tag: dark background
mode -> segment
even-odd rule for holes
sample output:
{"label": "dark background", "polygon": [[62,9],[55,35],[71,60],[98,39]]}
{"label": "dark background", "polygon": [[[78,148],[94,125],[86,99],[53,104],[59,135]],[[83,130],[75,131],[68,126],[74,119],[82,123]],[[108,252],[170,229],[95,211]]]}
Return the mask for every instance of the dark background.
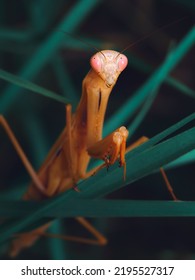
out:
{"label": "dark background", "polygon": [[[139,88],[164,60],[168,51],[184,37],[192,27],[194,23],[195,5],[193,1],[176,0],[168,1],[139,1],[127,0],[113,1],[96,1],[98,3],[88,12],[74,30],[67,27],[67,32],[75,33],[83,40],[100,49],[114,49],[121,51],[129,44],[140,41],[125,52],[132,56],[128,67],[120,77],[111,96],[107,112],[107,118],[112,116],[118,108],[135,90]],[[41,67],[28,76],[24,70],[33,56],[48,39],[59,30],[59,22],[68,17],[70,12],[79,2],[83,2],[83,10],[87,9],[84,1],[28,1],[0,0],[0,68],[28,79],[46,88],[73,99],[75,103],[79,100],[82,80],[89,69],[89,58],[95,52],[94,48],[62,33],[63,39],[57,51],[53,52]],[[94,224],[108,237],[109,243],[106,247],[97,247],[61,242],[61,254],[54,249],[56,241],[43,239],[32,248],[21,254],[19,258],[39,259],[44,258],[109,259],[194,259],[195,245],[194,239],[195,233],[195,218],[128,218],[118,219],[93,220]],[[19,89],[15,94],[19,96],[8,106],[1,106],[1,97],[9,90],[9,83],[0,81],[0,105],[1,111],[8,121],[13,129],[33,165],[37,169],[65,124],[64,105],[33,93]],[[150,111],[133,137],[132,141],[143,135],[151,137],[188,115],[194,112],[195,100],[165,83],[161,87],[158,95]],[[1,128],[0,135],[0,186],[3,198],[19,198],[27,186],[29,179],[21,163]],[[159,174],[153,174],[109,196],[113,198],[148,200],[167,200],[171,199]],[[194,162],[167,171],[176,194],[182,200],[195,200]],[[194,68],[195,57],[193,47],[170,75],[190,88],[195,89]],[[71,219],[61,222],[61,226],[65,224],[68,234],[81,232],[80,227]],[[71,19],[75,23],[80,20],[81,13]],[[48,53],[52,40],[45,51]],[[6,258],[6,254],[2,254],[2,258]]]}

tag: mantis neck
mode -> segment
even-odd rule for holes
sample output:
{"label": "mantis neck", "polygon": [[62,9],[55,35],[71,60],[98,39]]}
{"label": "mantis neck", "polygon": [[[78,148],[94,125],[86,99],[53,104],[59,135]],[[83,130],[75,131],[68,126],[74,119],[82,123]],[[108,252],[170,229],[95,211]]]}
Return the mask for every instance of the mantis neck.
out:
{"label": "mantis neck", "polygon": [[83,81],[82,94],[80,102],[78,106],[75,114],[76,118],[74,119],[79,120],[76,126],[81,128],[86,135],[86,146],[89,147],[98,141],[102,139],[102,131],[107,104],[109,96],[114,85],[111,87],[107,87],[105,83],[99,76],[96,72],[91,69]]}

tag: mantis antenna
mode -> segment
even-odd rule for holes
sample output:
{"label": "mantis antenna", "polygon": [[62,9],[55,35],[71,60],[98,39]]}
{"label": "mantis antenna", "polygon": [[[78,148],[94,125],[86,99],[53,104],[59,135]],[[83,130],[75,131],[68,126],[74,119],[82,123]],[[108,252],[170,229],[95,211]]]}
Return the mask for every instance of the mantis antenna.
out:
{"label": "mantis antenna", "polygon": [[144,36],[140,38],[134,42],[128,45],[118,54],[116,58],[121,54],[122,54],[127,50],[135,45],[136,45],[141,42],[157,33],[158,32],[167,28],[168,27],[186,19],[187,18],[189,18],[189,16],[184,16],[186,17],[183,17],[174,21],[173,21],[154,30],[148,34],[147,34]]}
{"label": "mantis antenna", "polygon": [[103,52],[92,44],[88,42],[83,40],[78,36],[74,34],[74,35],[62,30],[56,30],[63,33],[69,36],[70,37],[72,37],[76,39],[86,45],[90,47],[91,47],[98,52],[100,52],[105,59],[106,59],[106,57]]}

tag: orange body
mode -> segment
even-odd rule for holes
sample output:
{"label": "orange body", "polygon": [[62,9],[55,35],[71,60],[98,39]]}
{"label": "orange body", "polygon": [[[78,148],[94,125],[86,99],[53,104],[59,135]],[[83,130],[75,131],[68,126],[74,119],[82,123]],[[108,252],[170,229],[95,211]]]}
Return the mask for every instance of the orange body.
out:
{"label": "orange body", "polygon": [[[58,194],[76,186],[77,182],[82,179],[91,175],[94,171],[87,173],[86,172],[90,157],[102,159],[105,163],[104,165],[108,166],[119,160],[121,166],[125,166],[125,159],[126,141],[128,133],[125,127],[121,127],[102,140],[102,131],[108,99],[113,87],[115,84],[120,73],[124,70],[127,65],[127,57],[115,51],[107,50],[95,54],[91,59],[91,64],[92,68],[83,80],[81,100],[74,114],[71,114],[71,105],[66,106],[66,126],[52,148],[42,166],[38,172],[38,179],[34,178],[26,193],[23,198],[27,200],[41,200]],[[31,232],[18,235],[12,242],[10,256],[16,256],[23,248],[31,246],[39,237],[41,233],[47,229],[49,225],[43,225],[43,226]]]}

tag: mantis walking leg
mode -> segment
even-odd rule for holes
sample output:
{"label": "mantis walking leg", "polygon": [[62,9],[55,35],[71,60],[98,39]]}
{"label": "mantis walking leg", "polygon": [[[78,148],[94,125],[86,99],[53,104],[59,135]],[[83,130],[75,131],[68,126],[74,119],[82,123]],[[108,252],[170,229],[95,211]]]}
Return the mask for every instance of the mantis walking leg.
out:
{"label": "mantis walking leg", "polygon": [[[0,125],[2,125],[6,132],[16,151],[23,163],[34,183],[39,191],[45,195],[48,195],[39,177],[34,169],[28,159],[16,138],[10,127],[4,117],[1,114],[0,119]],[[30,247],[39,237],[44,235],[53,237],[48,233],[43,232],[48,228],[50,224],[46,224],[37,229],[27,233],[16,234],[11,246],[10,256],[14,257],[20,252],[21,248]],[[95,229],[88,221],[80,217],[75,219],[90,232],[96,239],[92,239],[69,236],[70,237],[54,235],[54,237],[61,237],[62,239],[89,244],[97,244],[101,245],[106,244],[106,240],[104,236]],[[66,116],[69,116],[70,109],[68,106]],[[69,126],[69,117],[67,117],[67,123]]]}
{"label": "mantis walking leg", "polygon": [[[173,189],[166,174],[166,173],[162,167],[160,168],[160,172],[162,176],[168,190],[174,201],[178,201],[178,199],[174,193]],[[144,136],[142,137],[132,144],[127,147],[126,152],[127,153],[138,146],[149,140],[150,139]]]}
{"label": "mantis walking leg", "polygon": [[5,118],[1,115],[0,116],[0,124],[5,130],[16,151],[20,158],[23,163],[24,166],[32,179],[32,180],[37,188],[41,193],[45,194],[45,189],[38,176],[36,172],[32,166],[24,152],[16,138],[10,127]]}
{"label": "mantis walking leg", "polygon": [[90,238],[86,238],[77,236],[68,236],[60,234],[55,234],[42,231],[43,232],[34,233],[40,236],[43,236],[52,238],[56,238],[68,241],[77,242],[86,244],[91,245],[100,245],[98,246],[106,245],[107,243],[107,239],[97,230],[84,218],[82,217],[77,217],[74,219],[90,232],[95,239]]}
{"label": "mantis walking leg", "polygon": [[77,236],[68,236],[61,234],[56,234],[45,232],[51,224],[46,224],[30,232],[26,232],[14,235],[15,239],[12,241],[11,246],[9,253],[9,254],[12,258],[18,255],[18,254],[22,248],[27,248],[31,246],[35,243],[35,241],[41,237],[45,237],[62,239],[63,240],[81,243],[91,245],[97,245],[102,246],[107,244],[107,239],[86,220],[86,219],[82,217],[78,217],[74,219],[81,224],[88,232],[90,232],[94,239],[90,238],[86,238]]}
{"label": "mantis walking leg", "polygon": [[[168,190],[173,199],[173,200],[178,201],[178,199],[174,193],[173,188],[172,188],[168,178],[163,168],[161,166],[160,171],[160,172],[162,176]],[[129,152],[138,146],[149,140],[149,138],[145,136],[142,136],[142,137],[132,144],[127,147],[126,152],[127,153]]]}

